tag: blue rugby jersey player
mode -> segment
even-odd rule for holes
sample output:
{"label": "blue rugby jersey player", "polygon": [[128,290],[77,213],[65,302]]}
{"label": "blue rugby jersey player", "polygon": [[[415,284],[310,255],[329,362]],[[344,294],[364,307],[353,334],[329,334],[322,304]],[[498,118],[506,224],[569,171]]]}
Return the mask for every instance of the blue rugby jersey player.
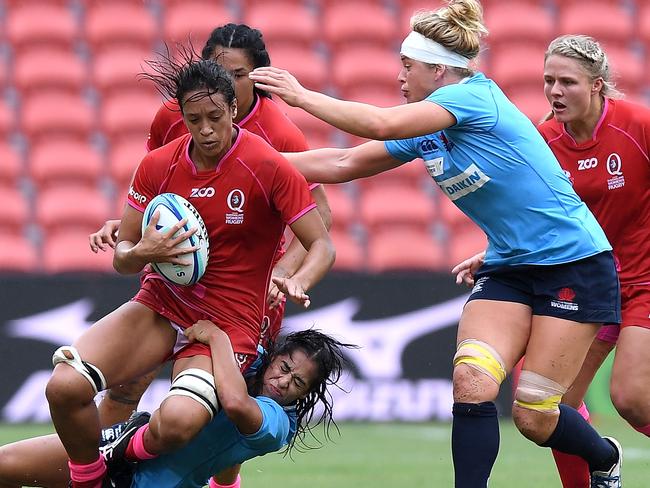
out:
{"label": "blue rugby jersey player", "polygon": [[242,435],[222,410],[214,418],[189,444],[182,448],[150,460],[139,462],[131,484],[131,488],[200,488],[207,484],[210,477],[224,469],[261,455],[280,450],[288,444],[295,433],[296,425],[295,407],[291,406],[284,407],[267,397],[260,396],[255,398],[263,415],[262,425],[256,433],[249,435]]}
{"label": "blue rugby jersey player", "polygon": [[507,98],[495,83],[479,72],[459,83],[442,86],[425,99],[444,108],[456,118],[456,124],[438,133],[405,139],[386,141],[385,148],[392,157],[405,162],[421,157],[430,175],[449,198],[486,233],[488,240],[485,268],[524,264],[537,265],[551,265],[571,262],[612,249],[593,215],[576,194],[553,154],[531,122]]}

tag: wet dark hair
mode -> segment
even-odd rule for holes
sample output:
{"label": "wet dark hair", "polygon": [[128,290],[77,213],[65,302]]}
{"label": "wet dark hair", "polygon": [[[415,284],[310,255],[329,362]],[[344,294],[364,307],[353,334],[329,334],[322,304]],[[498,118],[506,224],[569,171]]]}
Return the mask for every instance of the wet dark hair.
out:
{"label": "wet dark hair", "polygon": [[144,72],[139,74],[139,78],[151,81],[155,84],[157,90],[168,100],[177,100],[182,113],[185,97],[189,92],[196,91],[200,92],[187,100],[193,101],[216,94],[222,94],[229,107],[235,99],[235,94],[233,80],[229,73],[213,59],[201,59],[191,47],[179,46],[178,59],[174,59],[167,48],[165,53],[160,53],[157,59],[145,61],[147,65],[151,68],[151,72]]}
{"label": "wet dark hair", "polygon": [[[244,24],[240,24],[228,23],[228,24],[215,28],[211,33],[202,51],[201,55],[203,59],[213,59],[217,46],[225,48],[235,48],[244,50],[254,68],[270,66],[270,57],[265,45],[261,31],[250,27]],[[261,96],[270,97],[269,93],[255,87],[255,92]]]}
{"label": "wet dark hair", "polygon": [[[314,329],[310,329],[292,333],[286,336],[283,341],[276,345],[270,344],[262,358],[262,363],[256,374],[251,380],[251,391],[261,392],[264,374],[275,357],[286,354],[290,355],[297,350],[303,351],[317,365],[317,376],[311,383],[309,392],[306,397],[297,401],[295,405],[296,411],[296,432],[288,445],[287,453],[295,447],[297,442],[304,448],[312,448],[305,442],[305,438],[308,433],[315,440],[312,429],[322,423],[326,439],[330,439],[329,430],[332,425],[338,430],[332,416],[333,408],[333,399],[327,388],[331,385],[336,385],[342,374],[345,361],[343,354],[343,348],[357,348],[357,346],[340,342],[328,335]],[[320,403],[323,409],[320,415],[313,424],[316,406]]]}

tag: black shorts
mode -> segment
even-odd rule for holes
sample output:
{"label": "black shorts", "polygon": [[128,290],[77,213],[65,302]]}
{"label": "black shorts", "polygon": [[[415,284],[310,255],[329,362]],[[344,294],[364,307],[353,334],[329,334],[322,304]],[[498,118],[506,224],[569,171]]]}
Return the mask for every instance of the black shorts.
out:
{"label": "black shorts", "polygon": [[619,281],[613,256],[609,251],[573,262],[557,265],[529,265],[502,267],[481,267],[475,275],[475,284],[468,301],[480,299],[522,303],[531,306],[533,315],[550,316],[583,323],[604,323],[617,324],[621,322],[621,298]]}

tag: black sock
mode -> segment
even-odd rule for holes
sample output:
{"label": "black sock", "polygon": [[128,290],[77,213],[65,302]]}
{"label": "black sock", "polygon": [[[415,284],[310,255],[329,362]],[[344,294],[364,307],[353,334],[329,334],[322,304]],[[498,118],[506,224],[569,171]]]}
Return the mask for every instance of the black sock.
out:
{"label": "black sock", "polygon": [[498,453],[500,438],[496,407],[493,402],[484,402],[479,404],[465,403],[454,403],[453,408],[452,441],[452,452],[455,476],[455,488],[486,488],[490,474]]}
{"label": "black sock", "polygon": [[541,445],[561,452],[580,456],[588,463],[591,471],[608,471],[618,460],[618,453],[611,443],[600,436],[586,420],[574,409],[560,403],[560,414],[556,428],[547,441]]}

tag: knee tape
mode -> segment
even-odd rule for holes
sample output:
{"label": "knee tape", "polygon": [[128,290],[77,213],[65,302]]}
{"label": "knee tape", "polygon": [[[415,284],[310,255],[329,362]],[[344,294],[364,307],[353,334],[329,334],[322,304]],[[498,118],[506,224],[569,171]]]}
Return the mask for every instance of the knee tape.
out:
{"label": "knee tape", "polygon": [[482,372],[494,380],[499,385],[502,383],[506,376],[505,366],[499,354],[488,343],[473,339],[466,339],[459,344],[453,360],[454,367],[460,364],[465,364]]}
{"label": "knee tape", "polygon": [[60,363],[65,363],[71,366],[89,381],[94,390],[95,394],[106,389],[106,381],[104,376],[98,368],[90,363],[82,360],[77,350],[72,346],[62,346],[55,351],[52,358],[53,366],[55,366]]}
{"label": "knee tape", "polygon": [[548,413],[554,413],[559,411],[559,405],[563,396],[567,389],[554,381],[536,373],[526,370],[522,370],[519,378],[519,382],[515,394],[515,405],[528,409]]}
{"label": "knee tape", "polygon": [[212,419],[216,413],[220,410],[220,406],[216,392],[213,375],[203,370],[196,368],[190,368],[181,372],[173,381],[169,392],[165,398],[176,395],[185,396],[193,399],[206,408]]}

